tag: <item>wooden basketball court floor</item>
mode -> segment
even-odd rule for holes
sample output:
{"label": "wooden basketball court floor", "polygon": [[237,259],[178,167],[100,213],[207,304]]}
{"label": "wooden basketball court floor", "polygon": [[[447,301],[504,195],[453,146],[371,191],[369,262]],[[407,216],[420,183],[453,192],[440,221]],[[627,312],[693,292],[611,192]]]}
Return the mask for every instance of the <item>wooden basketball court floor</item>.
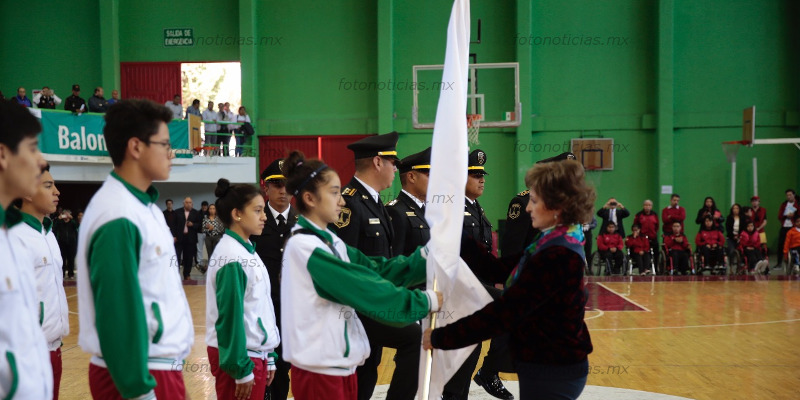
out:
{"label": "wooden basketball court floor", "polygon": [[[624,388],[704,400],[733,399],[800,399],[800,280],[784,276],[729,278],[712,276],[698,277],[632,277],[587,278],[590,296],[586,316],[595,350],[589,357],[590,369],[588,385]],[[199,282],[184,287],[193,315],[196,335],[195,342],[184,371],[186,386],[192,399],[215,399],[213,378],[210,373],[204,340],[205,320],[205,286]],[[91,399],[87,381],[89,357],[77,346],[78,324],[76,287],[65,287],[70,309],[71,334],[63,340],[63,374],[59,398],[67,400]],[[379,370],[379,384],[388,384],[393,371],[393,350],[384,350],[383,362]],[[517,380],[514,374],[500,374],[504,380]]]}

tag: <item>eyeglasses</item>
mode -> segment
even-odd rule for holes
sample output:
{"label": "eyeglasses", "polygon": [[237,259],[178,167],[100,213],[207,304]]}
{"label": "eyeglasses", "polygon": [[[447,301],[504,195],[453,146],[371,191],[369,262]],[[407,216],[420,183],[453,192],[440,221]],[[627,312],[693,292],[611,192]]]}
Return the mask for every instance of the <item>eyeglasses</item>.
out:
{"label": "eyeglasses", "polygon": [[167,151],[171,150],[171,144],[168,140],[166,141],[160,141],[146,140],[145,143],[149,145],[152,144],[157,144],[162,146],[166,148]]}

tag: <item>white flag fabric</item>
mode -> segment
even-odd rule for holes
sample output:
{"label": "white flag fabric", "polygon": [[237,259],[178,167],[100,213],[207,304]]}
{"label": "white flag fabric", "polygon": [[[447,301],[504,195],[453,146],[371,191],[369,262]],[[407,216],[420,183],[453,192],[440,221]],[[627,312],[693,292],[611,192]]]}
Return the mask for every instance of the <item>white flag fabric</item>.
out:
{"label": "white flag fabric", "polygon": [[[444,295],[444,304],[436,319],[436,326],[441,327],[473,313],[490,302],[491,297],[460,257],[460,241],[463,225],[468,156],[466,112],[469,56],[470,6],[469,0],[454,0],[447,32],[447,42],[442,81],[452,85],[442,85],[436,116],[432,142],[431,169],[427,193],[425,216],[431,228],[431,238],[428,244],[429,254],[427,260],[427,287],[432,288],[435,275],[439,289]],[[428,399],[439,399],[444,386],[476,347],[470,346],[462,349],[448,351],[434,350]],[[422,351],[421,358],[418,397],[422,397],[425,375],[426,352]],[[429,316],[422,323],[423,330],[430,326]]]}

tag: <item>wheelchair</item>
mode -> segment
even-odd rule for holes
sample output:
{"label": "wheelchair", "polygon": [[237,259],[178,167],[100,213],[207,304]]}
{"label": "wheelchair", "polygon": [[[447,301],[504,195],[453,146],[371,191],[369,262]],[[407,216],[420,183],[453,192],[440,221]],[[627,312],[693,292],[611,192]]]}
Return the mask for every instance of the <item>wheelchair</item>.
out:
{"label": "wheelchair", "polygon": [[[675,275],[676,271],[670,253],[665,244],[662,243],[660,246],[661,248],[659,260],[659,269],[657,272],[664,275]],[[690,246],[688,259],[689,263],[689,270],[687,271],[693,275],[697,275],[697,271],[695,267],[695,260],[694,253],[692,252]]]}
{"label": "wheelchair", "polygon": [[762,243],[759,248],[761,255],[761,260],[756,263],[751,271],[750,267],[751,261],[747,256],[745,250],[741,244],[737,246],[736,250],[732,255],[734,259],[730,261],[731,265],[731,268],[738,267],[737,271],[735,271],[735,274],[742,275],[746,275],[749,273],[753,275],[759,274],[763,274],[769,264],[768,250],[766,244]]}
{"label": "wheelchair", "polygon": [[633,268],[636,267],[640,275],[649,275],[647,274],[656,275],[656,270],[655,261],[653,249],[648,247],[649,257],[649,264],[642,266],[634,265],[634,259],[631,255],[631,251],[630,248],[626,248],[627,261],[627,265],[628,271],[627,275],[633,275]]}
{"label": "wheelchair", "polygon": [[713,265],[707,265],[703,255],[699,248],[694,251],[693,256],[695,259],[693,264],[697,266],[696,271],[697,275],[703,275],[704,272],[708,271],[712,275],[728,275],[730,270],[728,256],[725,251],[725,246],[720,246],[717,250],[721,255],[723,260],[723,264]]}
{"label": "wheelchair", "polygon": [[613,273],[613,260],[602,257],[601,252],[598,250],[592,253],[589,262],[589,268],[592,275],[597,276],[625,276],[630,275],[630,258],[626,252],[622,252],[623,260],[619,273]]}
{"label": "wheelchair", "polygon": [[789,250],[788,254],[789,258],[787,261],[787,275],[791,274],[796,276],[800,276],[800,247],[796,247]]}

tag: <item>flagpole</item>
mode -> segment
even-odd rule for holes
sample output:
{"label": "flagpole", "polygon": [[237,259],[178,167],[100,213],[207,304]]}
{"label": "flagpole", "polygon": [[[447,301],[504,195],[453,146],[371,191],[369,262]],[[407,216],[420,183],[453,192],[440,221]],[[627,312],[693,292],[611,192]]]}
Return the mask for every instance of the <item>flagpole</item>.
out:
{"label": "flagpole", "polygon": [[[432,370],[432,353],[433,349],[431,349],[426,351],[425,378],[423,386],[422,395],[421,400],[428,400],[430,391],[430,385]],[[435,327],[437,311],[432,310],[430,320],[430,329],[434,329]],[[435,292],[438,288],[437,279],[434,275],[433,284],[433,289]]]}

